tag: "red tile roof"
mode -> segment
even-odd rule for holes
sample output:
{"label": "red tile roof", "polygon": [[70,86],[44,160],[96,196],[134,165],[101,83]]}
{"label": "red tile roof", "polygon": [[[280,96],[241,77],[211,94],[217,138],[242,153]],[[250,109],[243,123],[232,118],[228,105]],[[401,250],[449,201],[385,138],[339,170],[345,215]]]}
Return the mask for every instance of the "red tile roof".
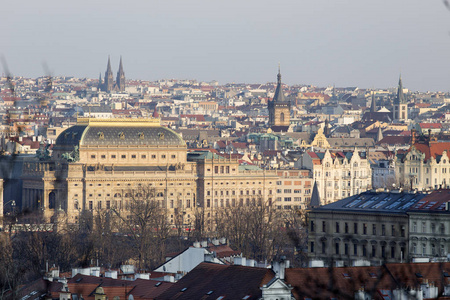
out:
{"label": "red tile roof", "polygon": [[372,299],[383,299],[381,295],[382,290],[393,290],[399,288],[418,288],[420,284],[426,280],[438,286],[440,292],[442,293],[442,283],[449,280],[445,276],[445,272],[450,272],[450,263],[423,263],[419,264],[389,264],[379,267],[353,267],[331,268],[306,268],[286,269],[285,281],[293,287],[292,293],[296,299],[329,299],[333,298],[342,299],[354,299],[356,292],[361,289],[370,294]]}
{"label": "red tile roof", "polygon": [[420,128],[425,129],[438,129],[442,128],[442,124],[440,123],[419,123]]}
{"label": "red tile roof", "polygon": [[432,157],[439,160],[438,156],[442,155],[444,151],[450,152],[450,142],[436,142],[430,141],[428,144],[424,143],[415,143],[413,146],[419,151],[425,154],[425,162],[429,160]]}
{"label": "red tile roof", "polygon": [[413,206],[410,209],[411,212],[416,210],[421,211],[442,211],[442,212],[446,210],[446,203],[450,201],[450,189],[441,189],[432,192],[432,193],[426,196]]}

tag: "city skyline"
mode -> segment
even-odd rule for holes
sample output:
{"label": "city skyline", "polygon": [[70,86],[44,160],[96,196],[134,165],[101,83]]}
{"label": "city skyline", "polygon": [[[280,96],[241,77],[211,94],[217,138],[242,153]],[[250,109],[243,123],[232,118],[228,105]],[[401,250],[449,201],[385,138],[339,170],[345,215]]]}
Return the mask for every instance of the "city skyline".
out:
{"label": "city skyline", "polygon": [[450,46],[450,13],[441,1],[423,3],[417,0],[411,1],[364,3],[349,0],[336,3],[329,1],[284,1],[280,3],[265,1],[239,3],[235,1],[212,3],[203,0],[191,3],[176,0],[169,2],[146,2],[136,1],[125,7],[117,1],[106,4],[82,1],[62,4],[56,1],[48,1],[44,4],[27,1],[20,3],[8,2],[3,5],[4,11],[0,24],[5,30],[0,33],[4,46],[1,53],[5,58],[13,75],[36,78],[45,74],[41,62],[47,62],[52,75],[98,78],[99,73],[104,72],[106,59],[110,54],[113,70],[117,71],[119,58],[122,54],[126,76],[131,79],[154,80],[162,78],[192,78],[201,81],[217,80],[221,83],[241,82],[245,83],[272,82],[278,63],[281,63],[284,84],[308,84],[320,86],[357,86],[363,88],[394,88],[401,72],[405,87],[411,90],[450,91],[449,53]]}

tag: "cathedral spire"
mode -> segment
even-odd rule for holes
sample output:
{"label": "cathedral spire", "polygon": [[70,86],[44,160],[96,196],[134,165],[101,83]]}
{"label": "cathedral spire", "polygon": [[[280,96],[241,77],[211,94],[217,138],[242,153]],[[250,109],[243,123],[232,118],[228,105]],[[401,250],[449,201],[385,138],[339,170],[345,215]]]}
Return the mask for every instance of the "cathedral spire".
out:
{"label": "cathedral spire", "polygon": [[108,56],[108,60],[106,73],[107,73],[111,72],[112,74],[112,72],[110,60],[110,56]]}
{"label": "cathedral spire", "polygon": [[101,90],[102,88],[103,83],[102,80],[101,71],[99,74],[98,86],[98,90]]}
{"label": "cathedral spire", "polygon": [[105,73],[104,84],[104,91],[109,92],[113,89],[113,75],[111,67],[110,59],[109,55],[108,58],[107,69]]}
{"label": "cathedral spire", "polygon": [[116,84],[117,89],[120,91],[125,91],[125,75],[123,69],[122,61],[122,57],[121,55],[119,65],[119,69],[117,73]]}
{"label": "cathedral spire", "polygon": [[372,97],[371,101],[370,112],[376,112],[376,108],[375,101],[374,93],[372,90]]}
{"label": "cathedral spire", "polygon": [[119,71],[119,73],[123,73],[122,57],[123,56],[120,56],[119,69],[118,73]]}

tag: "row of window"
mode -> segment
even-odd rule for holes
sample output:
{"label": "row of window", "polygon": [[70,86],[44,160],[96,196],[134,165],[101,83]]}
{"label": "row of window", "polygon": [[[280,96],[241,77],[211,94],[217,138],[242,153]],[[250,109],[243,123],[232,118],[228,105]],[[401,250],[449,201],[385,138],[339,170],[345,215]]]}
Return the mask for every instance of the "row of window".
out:
{"label": "row of window", "polygon": [[[421,233],[427,233],[427,229],[426,222],[422,222],[421,225]],[[445,234],[445,227],[444,223],[440,223],[439,228],[439,233],[441,234]],[[417,222],[413,222],[412,227],[412,232],[417,233],[418,233],[418,226]],[[437,227],[435,223],[431,223],[430,229],[431,227],[431,233],[436,233]]]}
{"label": "row of window", "polygon": [[[378,247],[375,245],[370,245],[362,244],[364,245],[359,245],[355,243],[351,246],[348,242],[343,244],[343,250],[341,247],[341,243],[337,242],[338,243],[334,243],[334,254],[339,255],[349,255],[366,257],[370,257],[374,258],[378,256],[378,250],[381,258],[388,258],[388,254],[386,251],[389,249],[389,258],[395,259],[399,255],[404,255],[406,250],[402,246],[399,253],[396,246],[390,246],[390,250],[385,244]],[[321,241],[321,254],[327,254],[328,245],[325,241]],[[313,253],[315,252],[315,243],[311,241],[310,246],[310,252]]]}
{"label": "row of window", "polygon": [[[292,189],[288,189],[280,190],[282,189],[277,189],[277,192],[278,194],[283,193],[288,194],[292,193]],[[301,194],[302,190],[298,189],[294,189],[294,194]],[[310,194],[310,189],[306,189],[305,191],[304,189],[304,194]]]}
{"label": "row of window", "polygon": [[[262,195],[262,190],[252,190],[251,194],[250,191],[251,190],[246,190],[245,194],[243,190],[240,190],[240,195],[245,195],[243,194],[250,195],[250,194],[254,195],[259,194],[257,195]],[[228,196],[230,193],[230,191],[228,190],[223,190],[217,191],[218,190],[214,191],[214,193],[215,196],[224,196],[224,195]],[[236,195],[236,191],[235,190],[231,190],[231,195]],[[207,190],[209,191],[206,191],[206,195],[209,196],[211,195],[211,191]],[[272,194],[272,190],[268,190],[269,194]]]}
{"label": "row of window", "polygon": [[[164,197],[164,193],[162,192],[157,192],[154,196],[158,197]],[[124,192],[123,197],[127,198],[131,198],[133,195],[130,193],[125,193]],[[137,193],[133,196],[137,199],[141,198],[144,196],[140,193]],[[114,198],[122,198],[122,194],[120,193],[115,193],[114,196]],[[94,197],[94,194],[88,194],[88,197]],[[190,196],[191,194],[192,193],[188,192],[187,191],[186,196]],[[110,197],[112,195],[108,193],[107,195],[106,193],[106,197]],[[174,196],[174,193],[169,193],[170,196]],[[98,197],[102,197],[102,194],[97,194]],[[179,196],[183,196],[183,194],[179,192]],[[74,194],[74,197],[78,197],[78,194]],[[154,197],[152,196],[154,195],[147,195],[150,197]]]}
{"label": "row of window", "polygon": [[445,246],[446,245],[441,244],[439,248],[440,248],[438,253],[437,251],[437,248],[435,244],[431,244],[431,252],[429,253],[427,253],[427,245],[424,243],[421,244],[421,250],[420,254],[418,251],[418,247],[417,243],[413,243],[412,245],[411,252],[413,254],[431,255],[433,256],[437,255],[444,256],[446,255]]}
{"label": "row of window", "polygon": [[[175,185],[175,183],[171,182],[167,184],[171,186]],[[122,184],[125,186],[130,186],[133,184],[129,183],[127,184]],[[188,186],[192,184],[189,182],[188,182],[184,184],[187,185]],[[161,186],[165,185],[165,183],[159,183],[160,187]],[[181,182],[177,184],[180,186],[184,185]],[[112,184],[108,183],[104,186],[112,186],[110,185]],[[149,183],[148,186],[153,186],[153,183]],[[89,184],[90,187],[94,186],[94,184],[90,183],[92,184]],[[97,186],[102,186],[102,184],[100,183],[98,183]],[[77,184],[73,184],[74,187],[76,187],[79,185]],[[121,186],[121,184],[119,183],[115,184],[118,186]],[[143,186],[140,184],[138,184],[138,186]]]}
{"label": "row of window", "polygon": [[[236,207],[236,205],[240,206],[244,206],[244,204],[247,206],[251,206],[249,205],[256,206],[256,205],[261,206],[262,204],[262,200],[261,198],[257,199],[253,198],[254,199],[246,198],[245,200],[241,198],[240,197],[239,202],[235,199],[214,199],[214,207]],[[209,208],[211,207],[211,199],[207,199],[206,202],[206,207]],[[269,207],[272,203],[272,199],[270,197],[268,200]]]}
{"label": "row of window", "polygon": [[[364,223],[360,224],[356,222],[352,224],[354,225],[350,228],[351,225],[347,222],[344,223],[343,233],[349,234],[348,233],[368,235],[369,233],[369,223]],[[390,232],[391,236],[397,236],[398,234],[396,229],[397,225],[390,225]],[[387,227],[385,224],[381,224],[381,233],[380,231],[381,236],[387,236]],[[404,225],[399,225],[399,232],[401,237],[405,237],[406,230]],[[377,224],[373,223],[371,227],[371,235],[377,235]],[[341,233],[340,222],[335,222],[335,228],[334,226],[335,233]],[[327,232],[327,222],[322,220],[322,232]],[[310,224],[310,228],[311,232],[315,232],[315,222],[311,220]]]}
{"label": "row of window", "polygon": [[[133,159],[137,159],[137,155],[136,154],[132,154],[129,156]],[[120,154],[121,159],[126,159],[127,157],[127,155],[126,154],[122,154],[121,156]],[[114,154],[110,155],[111,159],[115,159],[118,157]],[[147,157],[147,155],[143,154],[141,155],[141,159],[146,159]],[[97,155],[93,154],[89,157],[91,157],[91,159],[95,159]],[[161,157],[161,159],[165,159],[166,158],[166,154],[162,154]],[[101,160],[102,159],[106,159],[106,155],[100,155]],[[154,154],[150,156],[152,159],[156,159],[156,155]],[[176,155],[171,155],[171,158],[174,159],[176,158]]]}
{"label": "row of window", "polygon": [[[130,201],[114,201],[109,200],[105,201],[106,206],[104,207],[103,206],[103,202],[101,201],[96,201],[97,207],[97,209],[102,210],[100,209],[106,208],[107,209],[116,208],[120,210],[124,208],[128,210],[132,204]],[[88,201],[88,209],[93,211],[94,207],[94,201],[90,200],[92,201]],[[192,200],[189,199],[185,200],[185,208],[191,208],[191,201]],[[173,209],[175,204],[175,200],[170,200],[168,203],[168,207],[172,209]],[[79,202],[76,200],[74,203],[74,209],[79,211],[80,207]],[[179,200],[178,204],[178,208],[184,208],[182,200]],[[160,207],[163,205],[163,201],[159,201],[157,202]]]}

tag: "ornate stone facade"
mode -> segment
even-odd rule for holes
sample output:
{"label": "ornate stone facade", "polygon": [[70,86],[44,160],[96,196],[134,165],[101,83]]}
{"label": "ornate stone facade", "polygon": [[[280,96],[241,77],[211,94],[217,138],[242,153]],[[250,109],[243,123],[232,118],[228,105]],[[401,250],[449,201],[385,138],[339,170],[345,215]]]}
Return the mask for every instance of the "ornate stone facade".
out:
{"label": "ornate stone facade", "polygon": [[371,169],[370,164],[364,153],[360,153],[357,151],[348,152],[334,151],[327,150],[326,152],[307,152],[302,155],[301,167],[311,170],[314,179],[317,183],[322,204],[327,204],[343,198],[358,194],[371,188]]}
{"label": "ornate stone facade", "polygon": [[159,125],[159,119],[85,119],[78,119],[78,124],[61,133],[54,146],[51,158],[46,160],[32,159],[25,163],[23,175],[23,207],[33,209],[42,209],[47,220],[52,220],[58,211],[66,213],[69,222],[75,223],[82,211],[90,211],[94,212],[107,209],[127,210],[134,193],[144,186],[154,189],[154,199],[169,210],[169,217],[172,222],[181,215],[185,224],[192,223],[194,214],[205,213],[205,220],[211,221],[215,210],[219,208],[240,205],[257,205],[261,199],[266,199],[270,203],[274,198],[277,177],[275,171],[266,171],[248,166],[239,166],[238,160],[225,158],[207,151],[200,151],[187,154],[186,144],[177,133]]}

